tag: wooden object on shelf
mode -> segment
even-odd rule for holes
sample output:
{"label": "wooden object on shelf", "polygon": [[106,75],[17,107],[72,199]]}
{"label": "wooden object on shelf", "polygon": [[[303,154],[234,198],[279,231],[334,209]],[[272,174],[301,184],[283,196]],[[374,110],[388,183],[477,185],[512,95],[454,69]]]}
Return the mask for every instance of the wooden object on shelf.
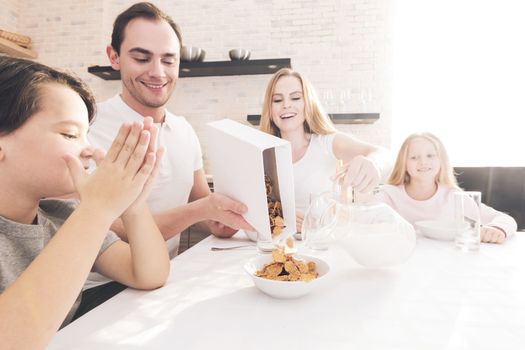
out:
{"label": "wooden object on shelf", "polygon": [[3,30],[0,29],[0,38],[3,38],[8,40],[16,44],[25,48],[31,48],[31,38],[28,36],[16,33]]}
{"label": "wooden object on shelf", "polygon": [[[180,62],[179,75],[180,78],[193,77],[216,76],[248,75],[263,74],[272,74],[282,68],[291,68],[291,58],[284,58],[280,59],[266,59],[254,60],[232,61],[187,62]],[[114,70],[109,66],[92,66],[88,68],[88,72],[97,76],[105,80],[120,80],[120,72]]]}
{"label": "wooden object on shelf", "polygon": [[[376,122],[380,117],[380,113],[333,113],[328,115],[334,124],[371,124]],[[247,121],[253,125],[260,125],[260,115],[247,115]]]}
{"label": "wooden object on shelf", "polygon": [[38,57],[37,53],[29,49],[24,48],[6,39],[2,38],[0,38],[0,52],[5,53],[6,53],[11,56],[17,57],[24,58],[36,59]]}

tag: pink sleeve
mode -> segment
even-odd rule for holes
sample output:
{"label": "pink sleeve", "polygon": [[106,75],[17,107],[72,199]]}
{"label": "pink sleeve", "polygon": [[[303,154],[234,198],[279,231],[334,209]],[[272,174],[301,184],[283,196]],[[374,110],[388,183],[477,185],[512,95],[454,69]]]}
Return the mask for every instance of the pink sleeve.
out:
{"label": "pink sleeve", "polygon": [[502,229],[505,233],[507,238],[512,235],[517,231],[517,224],[515,220],[509,215],[498,211],[482,203],[480,210],[481,218],[481,222],[483,226],[490,226]]}

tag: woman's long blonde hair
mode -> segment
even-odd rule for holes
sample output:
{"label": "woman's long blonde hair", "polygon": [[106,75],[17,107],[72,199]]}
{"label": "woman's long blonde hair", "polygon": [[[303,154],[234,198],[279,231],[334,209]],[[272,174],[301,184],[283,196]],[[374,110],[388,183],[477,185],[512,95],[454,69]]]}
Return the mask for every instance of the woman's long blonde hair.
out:
{"label": "woman's long blonde hair", "polygon": [[455,179],[453,168],[451,167],[448,155],[444,146],[437,136],[427,132],[422,133],[415,133],[408,136],[401,146],[393,169],[387,181],[388,184],[394,185],[409,184],[410,182],[410,176],[407,171],[407,165],[408,149],[411,141],[418,138],[422,138],[432,143],[436,150],[438,158],[440,161],[440,170],[435,179],[436,183],[446,185],[452,187],[459,188],[456,178]]}
{"label": "woman's long blonde hair", "polygon": [[324,111],[321,105],[313,87],[309,81],[299,73],[289,68],[282,68],[273,75],[268,84],[265,93],[260,123],[260,130],[276,136],[281,137],[280,131],[273,122],[271,114],[272,98],[277,81],[284,76],[293,76],[299,79],[301,83],[305,105],[304,116],[305,114],[304,130],[306,133],[323,135],[332,133],[336,131],[335,127],[328,116]]}

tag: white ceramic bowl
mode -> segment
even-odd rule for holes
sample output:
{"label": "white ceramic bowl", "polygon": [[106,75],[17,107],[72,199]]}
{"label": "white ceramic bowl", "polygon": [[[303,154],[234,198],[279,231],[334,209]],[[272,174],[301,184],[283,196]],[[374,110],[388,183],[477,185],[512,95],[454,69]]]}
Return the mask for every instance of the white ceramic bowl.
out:
{"label": "white ceramic bowl", "polygon": [[233,49],[229,51],[229,56],[232,61],[244,60],[248,60],[250,57],[251,52],[245,49]]}
{"label": "white ceramic bowl", "polygon": [[205,56],[205,51],[201,48],[198,47],[182,46],[181,51],[181,61],[186,62],[188,62],[203,61]]}
{"label": "white ceramic bowl", "polygon": [[438,240],[450,241],[455,239],[456,234],[458,230],[466,229],[469,225],[466,223],[461,223],[461,226],[459,228],[457,222],[452,220],[428,220],[426,221],[419,221],[415,222],[415,227],[420,233],[426,237]]}
{"label": "white ceramic bowl", "polygon": [[306,262],[312,261],[316,263],[316,270],[319,274],[317,278],[309,282],[299,281],[277,281],[255,276],[256,271],[263,269],[264,265],[271,262],[272,258],[271,254],[267,254],[265,255],[257,256],[248,261],[244,266],[245,271],[251,276],[256,287],[266,294],[275,298],[284,299],[289,299],[298,298],[308,294],[322,282],[329,271],[329,266],[325,261],[311,256],[301,255],[296,256],[296,258],[305,260]]}

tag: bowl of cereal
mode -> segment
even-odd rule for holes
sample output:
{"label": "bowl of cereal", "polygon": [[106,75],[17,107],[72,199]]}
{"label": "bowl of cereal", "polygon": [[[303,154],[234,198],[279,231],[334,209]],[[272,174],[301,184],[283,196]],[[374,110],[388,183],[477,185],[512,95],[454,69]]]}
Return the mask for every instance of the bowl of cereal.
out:
{"label": "bowl of cereal", "polygon": [[256,287],[264,293],[275,298],[284,299],[289,299],[298,298],[308,294],[324,280],[329,271],[329,265],[324,261],[316,257],[301,255],[284,254],[282,250],[274,250],[271,255],[269,254],[254,257],[245,264],[244,269],[251,276]]}

